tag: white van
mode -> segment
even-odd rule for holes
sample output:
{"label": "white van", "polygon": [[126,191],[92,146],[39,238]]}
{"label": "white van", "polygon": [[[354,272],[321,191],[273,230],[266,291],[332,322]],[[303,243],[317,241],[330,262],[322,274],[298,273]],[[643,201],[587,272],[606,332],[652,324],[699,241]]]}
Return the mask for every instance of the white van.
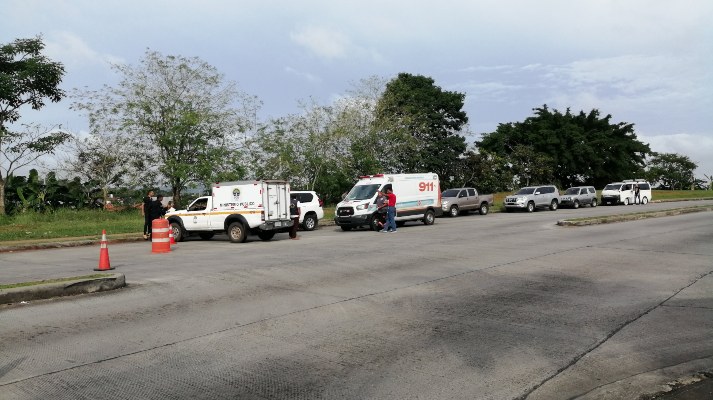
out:
{"label": "white van", "polygon": [[441,202],[441,193],[438,175],[434,173],[422,173],[418,174],[382,174],[362,176],[341,202],[337,206],[335,213],[335,222],[342,230],[347,231],[360,226],[368,226],[373,230],[378,230],[376,210],[376,198],[378,190],[385,191],[391,187],[397,199],[396,210],[396,221],[399,226],[408,221],[422,220],[425,225],[433,225],[436,216],[442,215]]}
{"label": "white van", "polygon": [[[608,184],[601,192],[601,203],[605,205],[613,204],[612,205],[622,204],[626,205],[633,204],[646,204],[652,200],[652,195],[651,186],[647,181],[639,179],[633,179],[631,180],[625,180],[621,182],[616,182]],[[639,199],[636,199],[635,192],[635,187],[638,185],[639,191]]]}

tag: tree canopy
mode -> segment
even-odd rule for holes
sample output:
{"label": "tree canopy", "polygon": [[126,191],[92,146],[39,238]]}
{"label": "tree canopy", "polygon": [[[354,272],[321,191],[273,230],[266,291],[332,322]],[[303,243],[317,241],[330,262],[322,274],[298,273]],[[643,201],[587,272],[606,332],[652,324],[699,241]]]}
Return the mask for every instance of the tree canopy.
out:
{"label": "tree canopy", "polygon": [[431,77],[401,73],[387,84],[385,91],[377,103],[374,128],[379,136],[380,142],[385,144],[382,157],[391,161],[391,165],[386,165],[390,172],[435,172],[444,179],[448,178],[466,148],[465,138],[459,134],[469,119],[463,109],[465,95],[461,93],[445,91],[436,85]]}
{"label": "tree canopy", "polygon": [[243,144],[243,133],[248,127],[244,107],[253,107],[257,100],[238,91],[236,83],[225,81],[224,76],[212,66],[198,58],[190,58],[169,55],[165,56],[155,51],[147,50],[143,59],[136,65],[114,65],[115,70],[123,77],[118,85],[100,90],[81,93],[82,99],[75,102],[74,107],[88,113],[91,132],[96,133],[122,135],[133,141],[135,155],[142,158],[147,170],[155,169],[170,187],[176,203],[180,202],[181,192],[191,184],[204,184],[214,181],[237,179],[243,177],[244,171],[240,156],[240,149]]}
{"label": "tree canopy", "polygon": [[698,165],[687,156],[675,153],[653,153],[653,155],[647,164],[646,179],[653,183],[658,183],[666,189],[686,189],[691,187],[695,183],[694,172]]}
{"label": "tree canopy", "polygon": [[29,39],[17,39],[11,43],[0,46],[0,215],[5,215],[5,179],[18,168],[27,165],[43,155],[53,153],[58,145],[69,139],[69,135],[58,129],[44,129],[26,124],[26,129],[22,131],[11,131],[10,125],[20,119],[20,107],[28,105],[37,111],[45,105],[45,101],[58,102],[66,95],[59,87],[65,71],[62,64],[51,60],[42,54],[44,44],[39,37]]}
{"label": "tree canopy", "polygon": [[522,122],[500,124],[495,132],[484,134],[481,140],[477,142],[478,148],[499,154],[509,156],[517,153],[517,145],[530,146],[533,151],[551,160],[553,182],[531,182],[534,183],[555,183],[565,187],[586,184],[600,187],[611,181],[633,178],[643,173],[645,158],[651,151],[648,145],[639,141],[636,136],[633,124],[623,122],[611,123],[611,114],[601,118],[598,110],[594,109],[588,113],[581,111],[577,114],[572,114],[568,108],[564,114],[544,106],[534,109],[535,115]]}

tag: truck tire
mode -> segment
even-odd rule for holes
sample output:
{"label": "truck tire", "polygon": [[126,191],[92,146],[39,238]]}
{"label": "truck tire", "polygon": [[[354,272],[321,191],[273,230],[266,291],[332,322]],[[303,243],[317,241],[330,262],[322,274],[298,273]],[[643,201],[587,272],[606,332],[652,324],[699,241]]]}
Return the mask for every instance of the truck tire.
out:
{"label": "truck tire", "polygon": [[242,223],[238,222],[234,222],[229,225],[227,232],[229,238],[231,242],[236,243],[241,243],[245,241],[247,237],[247,233]]}
{"label": "truck tire", "polygon": [[479,210],[479,214],[482,215],[487,215],[489,211],[489,207],[487,203],[482,203],[480,206]]}
{"label": "truck tire", "polygon": [[427,210],[425,214],[424,213],[423,223],[426,225],[433,225],[435,221],[435,213],[431,210]]}
{"label": "truck tire", "polygon": [[277,233],[273,230],[268,231],[262,230],[261,229],[258,233],[258,237],[262,240],[264,241],[268,241],[272,239],[275,235]]}
{"label": "truck tire", "polygon": [[318,221],[315,215],[311,214],[305,216],[302,224],[302,228],[306,231],[312,231],[317,228]]}
{"label": "truck tire", "polygon": [[531,213],[534,212],[535,208],[535,206],[534,202],[529,202],[527,205],[527,211]]}
{"label": "truck tire", "polygon": [[448,215],[453,218],[457,217],[459,215],[459,211],[458,206],[454,205],[452,206],[451,206],[449,210]]}
{"label": "truck tire", "polygon": [[215,236],[214,232],[201,232],[199,235],[199,237],[203,240],[209,240]]}
{"label": "truck tire", "polygon": [[180,224],[176,222],[174,222],[170,224],[170,226],[174,239],[176,242],[180,242],[184,241],[185,238],[185,234]]}
{"label": "truck tire", "polygon": [[552,211],[556,211],[558,207],[558,201],[553,199],[550,205],[549,209]]}

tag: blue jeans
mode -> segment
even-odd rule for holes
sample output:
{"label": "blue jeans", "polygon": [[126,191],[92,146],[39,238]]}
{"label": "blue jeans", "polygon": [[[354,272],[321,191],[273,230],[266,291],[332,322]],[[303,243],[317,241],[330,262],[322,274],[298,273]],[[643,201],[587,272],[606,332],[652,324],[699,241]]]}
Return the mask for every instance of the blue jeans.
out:
{"label": "blue jeans", "polygon": [[396,217],[396,208],[391,206],[390,205],[387,209],[387,221],[385,226],[384,229],[388,231],[389,230],[396,230],[395,215]]}

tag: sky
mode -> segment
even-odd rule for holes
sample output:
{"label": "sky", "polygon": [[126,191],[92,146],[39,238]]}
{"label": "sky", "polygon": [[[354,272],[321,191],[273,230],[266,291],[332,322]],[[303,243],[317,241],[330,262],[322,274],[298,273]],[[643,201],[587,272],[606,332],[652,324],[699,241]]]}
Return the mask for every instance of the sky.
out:
{"label": "sky", "polygon": [[[310,98],[327,105],[339,98],[361,80],[375,75],[390,80],[401,72],[430,76],[442,89],[464,93],[472,144],[482,133],[493,132],[500,123],[523,121],[544,104],[561,111],[599,110],[602,115],[611,114],[613,123],[633,123],[638,139],[649,144],[654,151],[687,155],[699,165],[696,177],[713,174],[713,0],[506,0],[435,1],[407,0],[352,1],[188,0],[0,0],[0,43],[42,35],[47,56],[64,64],[67,71],[61,87],[69,92],[75,88],[97,89],[120,81],[111,64],[116,63],[136,65],[148,49],[167,55],[195,56],[214,66],[243,91],[258,97],[263,104],[259,116],[265,119],[299,112],[299,102]],[[57,125],[78,133],[88,131],[87,118],[70,109],[70,98],[37,111],[24,110],[20,121]]]}

